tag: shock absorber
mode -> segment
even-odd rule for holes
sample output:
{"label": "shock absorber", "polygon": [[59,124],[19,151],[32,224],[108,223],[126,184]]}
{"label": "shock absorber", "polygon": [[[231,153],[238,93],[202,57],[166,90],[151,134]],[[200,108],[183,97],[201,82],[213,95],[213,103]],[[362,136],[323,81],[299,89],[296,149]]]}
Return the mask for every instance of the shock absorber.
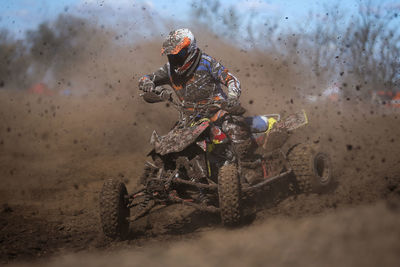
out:
{"label": "shock absorber", "polygon": [[140,202],[139,206],[142,210],[143,209],[147,207],[149,202],[150,202],[151,198],[150,194],[146,191],[143,193],[145,193],[144,196],[144,200],[141,202]]}

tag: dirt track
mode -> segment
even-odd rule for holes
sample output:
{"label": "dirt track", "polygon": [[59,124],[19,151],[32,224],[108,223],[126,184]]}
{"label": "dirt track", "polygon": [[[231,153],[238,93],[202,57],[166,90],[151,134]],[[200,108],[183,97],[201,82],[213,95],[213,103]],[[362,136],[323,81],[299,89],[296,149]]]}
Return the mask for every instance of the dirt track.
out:
{"label": "dirt track", "polygon": [[[255,220],[248,226],[232,231],[221,230],[216,217],[204,220],[204,216],[193,216],[190,224],[183,215],[191,211],[172,209],[161,217],[153,216],[152,221],[153,228],[138,233],[137,238],[122,242],[109,242],[101,233],[98,212],[98,194],[105,178],[119,177],[127,182],[128,190],[132,190],[141,171],[145,153],[149,148],[147,140],[153,128],[165,133],[175,118],[172,109],[161,104],[150,110],[145,107],[131,87],[132,77],[128,75],[113,89],[71,97],[30,95],[23,92],[0,91],[0,173],[2,180],[0,191],[0,262],[27,265],[39,259],[38,266],[44,261],[49,265],[65,266],[89,264],[96,266],[116,264],[129,265],[132,261],[138,265],[173,265],[185,262],[189,265],[229,265],[238,266],[257,265],[292,266],[296,264],[304,266],[359,266],[397,266],[400,261],[400,161],[399,154],[400,118],[399,111],[390,111],[351,100],[338,106],[333,104],[307,105],[301,99],[290,105],[290,93],[265,91],[255,80],[265,79],[265,84],[280,77],[262,77],[264,72],[272,73],[277,70],[272,66],[251,65],[257,56],[246,55],[241,62],[227,62],[238,70],[242,83],[250,91],[244,92],[243,101],[250,113],[266,112],[281,112],[305,108],[310,115],[310,126],[300,131],[290,142],[305,141],[321,144],[334,158],[338,186],[334,191],[326,195],[294,195],[287,190],[284,182],[274,184],[266,194],[264,208],[257,212]],[[155,59],[142,68],[142,73],[153,69],[160,59]],[[252,72],[257,77],[248,77],[246,68]],[[169,228],[169,221],[174,221],[176,226]],[[226,54],[235,52],[227,49]],[[219,51],[209,51],[213,55]]]}

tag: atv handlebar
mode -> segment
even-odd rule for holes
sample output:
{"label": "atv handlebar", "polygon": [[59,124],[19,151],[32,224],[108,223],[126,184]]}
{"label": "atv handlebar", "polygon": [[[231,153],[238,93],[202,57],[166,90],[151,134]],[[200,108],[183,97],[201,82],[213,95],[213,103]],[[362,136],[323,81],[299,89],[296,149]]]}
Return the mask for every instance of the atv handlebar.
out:
{"label": "atv handlebar", "polygon": [[242,115],[246,111],[243,107],[239,105],[232,107],[227,106],[224,102],[217,101],[212,99],[208,100],[208,102],[204,103],[188,104],[183,101],[173,99],[171,90],[165,87],[161,86],[157,86],[151,91],[140,94],[146,102],[151,103],[155,103],[159,102],[166,101],[170,102],[180,113],[187,113],[189,110],[191,114],[196,114],[205,113],[211,109],[217,110],[222,109],[233,115]]}
{"label": "atv handlebar", "polygon": [[222,108],[222,105],[213,100],[210,100],[209,102],[202,104],[189,104],[189,105],[185,103],[180,101],[180,102],[175,101],[172,97],[169,97],[163,98],[163,95],[166,94],[169,96],[172,94],[171,90],[162,86],[158,86],[153,89],[153,90],[149,92],[141,93],[140,96],[142,96],[146,102],[153,103],[161,102],[163,101],[167,101],[171,103],[176,107],[180,109],[195,109],[195,110],[208,108],[213,107],[218,108]]}

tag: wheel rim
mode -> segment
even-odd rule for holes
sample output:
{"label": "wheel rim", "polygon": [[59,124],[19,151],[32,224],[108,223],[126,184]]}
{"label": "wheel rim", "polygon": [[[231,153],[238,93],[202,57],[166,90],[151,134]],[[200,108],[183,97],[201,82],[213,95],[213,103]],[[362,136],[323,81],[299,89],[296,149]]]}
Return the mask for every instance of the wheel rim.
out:
{"label": "wheel rim", "polygon": [[324,153],[320,153],[315,156],[314,161],[314,171],[317,177],[318,177],[321,184],[325,184],[329,182],[330,178],[331,169],[329,157],[325,154]]}

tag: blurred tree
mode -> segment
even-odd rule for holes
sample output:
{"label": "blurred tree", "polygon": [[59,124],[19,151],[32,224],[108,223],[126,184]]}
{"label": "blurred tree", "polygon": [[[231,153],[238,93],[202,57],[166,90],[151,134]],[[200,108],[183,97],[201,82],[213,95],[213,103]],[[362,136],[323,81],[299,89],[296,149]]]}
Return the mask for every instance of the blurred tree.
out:
{"label": "blurred tree", "polygon": [[25,87],[29,82],[27,77],[27,73],[29,66],[29,57],[26,52],[26,47],[21,40],[16,40],[10,36],[9,32],[3,29],[0,33],[0,88],[14,88],[21,89]]}
{"label": "blurred tree", "polygon": [[351,75],[347,79],[354,84],[354,81],[358,83],[357,89],[362,88],[361,95],[365,96],[369,96],[371,90],[392,91],[396,89],[396,82],[400,76],[400,40],[399,19],[395,9],[390,9],[379,6],[373,6],[370,1],[364,6],[360,6],[359,16],[353,17],[348,27],[344,40],[344,54],[347,60],[347,69]]}
{"label": "blurred tree", "polygon": [[232,5],[225,9],[218,0],[206,0],[200,2],[192,1],[192,12],[197,21],[206,27],[228,39],[240,41],[246,40],[254,48],[261,49],[281,60],[283,66],[292,63],[304,72],[306,76],[313,76],[314,82],[318,85],[320,92],[335,82],[341,83],[344,93],[348,95],[356,94],[363,97],[371,97],[371,90],[384,90],[389,91],[400,90],[398,83],[400,76],[400,34],[398,10],[373,5],[371,1],[359,3],[359,12],[350,16],[347,11],[342,9],[338,3],[326,5],[323,13],[314,13],[310,11],[308,19],[301,23],[287,27],[278,23],[276,18],[264,17],[258,12],[253,10],[247,14],[238,12]]}
{"label": "blurred tree", "polygon": [[332,78],[339,72],[339,68],[342,53],[340,47],[341,32],[343,31],[340,26],[343,21],[345,13],[341,12],[337,4],[330,6],[325,6],[325,12],[317,14],[310,12],[305,24],[300,26],[297,30],[297,49],[301,48],[302,54],[301,62],[311,67],[310,69],[318,79],[317,78],[319,84]]}
{"label": "blurred tree", "polygon": [[201,1],[192,1],[191,7],[191,11],[196,22],[202,25],[218,34],[221,34],[223,38],[234,40],[236,39],[240,39],[238,35],[238,30],[240,25],[238,12],[232,5],[227,8],[222,6],[219,0],[205,0]]}
{"label": "blurred tree", "polygon": [[26,38],[22,40],[16,40],[11,37],[7,30],[0,31],[0,87],[26,89],[39,82],[45,82],[53,89],[55,84],[63,86],[64,82],[69,87],[68,77],[72,77],[74,72],[77,72],[79,64],[83,63],[92,55],[96,55],[103,52],[106,49],[113,49],[111,44],[114,40],[109,36],[114,33],[111,31],[103,31],[103,27],[99,27],[96,23],[92,23],[83,18],[70,15],[61,14],[54,21],[41,23],[37,29],[31,30],[26,33]]}
{"label": "blurred tree", "polygon": [[90,25],[85,19],[80,18],[69,15],[61,15],[52,23],[46,22],[39,25],[38,30],[27,31],[27,41],[29,45],[33,68],[35,72],[35,76],[42,80],[47,75],[51,72],[52,78],[56,80],[62,79],[64,73],[72,68],[76,64],[85,59],[87,46],[90,38],[96,30],[95,26]]}

